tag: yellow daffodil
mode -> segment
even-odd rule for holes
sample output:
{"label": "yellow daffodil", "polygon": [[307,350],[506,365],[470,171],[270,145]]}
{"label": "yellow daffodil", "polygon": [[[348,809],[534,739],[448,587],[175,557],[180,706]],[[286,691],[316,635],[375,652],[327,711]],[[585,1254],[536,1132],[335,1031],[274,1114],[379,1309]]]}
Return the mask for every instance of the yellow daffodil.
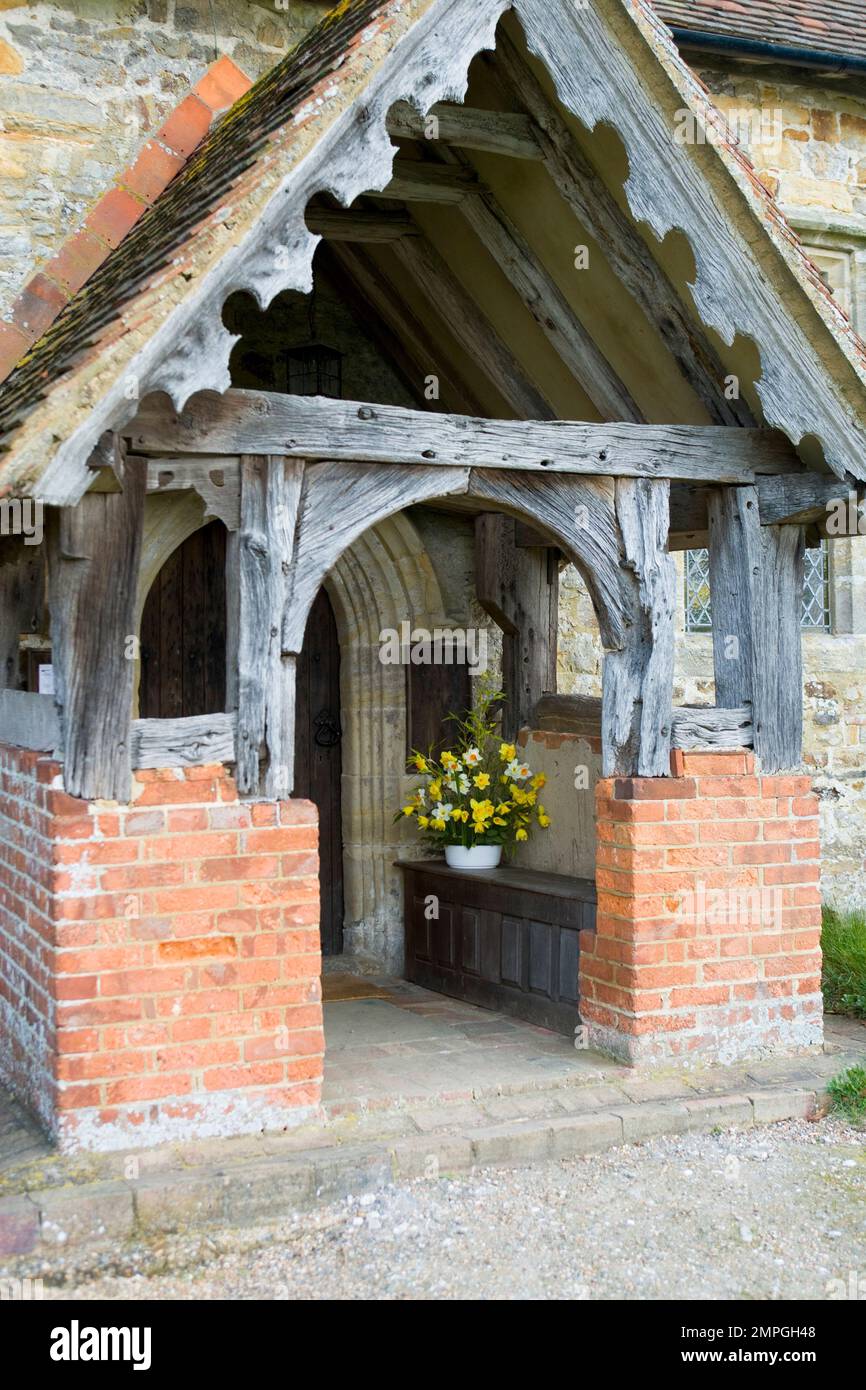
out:
{"label": "yellow daffodil", "polygon": [[503,827],[507,826],[507,821],[501,817],[495,816],[492,823],[498,826]]}
{"label": "yellow daffodil", "polygon": [[434,819],[430,823],[430,828],[436,831],[444,831],[446,828],[446,824],[444,820]]}
{"label": "yellow daffodil", "polygon": [[441,762],[443,767],[450,772],[459,767],[459,761],[451,751],[446,751],[441,754]]}
{"label": "yellow daffodil", "polygon": [[419,827],[422,829],[427,829],[430,823],[429,818],[425,816],[419,815],[418,820]]}
{"label": "yellow daffodil", "polygon": [[519,842],[523,842],[527,841],[528,837],[527,831],[521,828],[517,830],[515,838]]}
{"label": "yellow daffodil", "polygon": [[430,783],[429,792],[432,800],[437,801],[441,800],[442,789],[440,780],[436,779]]}
{"label": "yellow daffodil", "polygon": [[416,806],[414,804],[410,805],[404,806],[403,811],[404,816],[408,818],[412,816],[415,812]]}
{"label": "yellow daffodil", "polygon": [[425,757],[419,753],[414,755],[412,761],[418,772],[423,773],[428,772],[428,763]]}
{"label": "yellow daffodil", "polygon": [[490,783],[490,776],[486,773],[479,773],[473,779],[474,785],[480,789],[486,789]]}
{"label": "yellow daffodil", "polygon": [[499,752],[499,757],[502,762],[509,763],[516,758],[516,749],[515,745],[507,743],[502,743]]}
{"label": "yellow daffodil", "polygon": [[475,834],[484,834],[488,829],[488,823],[481,821],[476,821],[473,827]]}
{"label": "yellow daffodil", "polygon": [[550,817],[545,814],[539,814],[538,818],[539,824],[542,828],[548,828],[551,823]]}
{"label": "yellow daffodil", "polygon": [[545,773],[539,773],[532,778],[531,785],[535,790],[541,790],[546,784],[547,779]]}

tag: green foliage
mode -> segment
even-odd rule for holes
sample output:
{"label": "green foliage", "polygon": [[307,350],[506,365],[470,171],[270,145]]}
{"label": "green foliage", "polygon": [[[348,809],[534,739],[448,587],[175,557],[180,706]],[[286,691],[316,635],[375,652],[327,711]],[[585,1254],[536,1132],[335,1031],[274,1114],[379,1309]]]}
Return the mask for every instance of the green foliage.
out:
{"label": "green foliage", "polygon": [[841,913],[826,908],[823,915],[822,947],[823,957],[823,978],[822,983],[826,1010],[832,1013],[845,1014],[858,1018],[866,1018],[866,915],[858,912]]}
{"label": "green foliage", "polygon": [[827,1090],[832,1099],[834,1111],[852,1120],[863,1120],[866,1116],[866,1071],[863,1067],[855,1066],[840,1074],[829,1082]]}

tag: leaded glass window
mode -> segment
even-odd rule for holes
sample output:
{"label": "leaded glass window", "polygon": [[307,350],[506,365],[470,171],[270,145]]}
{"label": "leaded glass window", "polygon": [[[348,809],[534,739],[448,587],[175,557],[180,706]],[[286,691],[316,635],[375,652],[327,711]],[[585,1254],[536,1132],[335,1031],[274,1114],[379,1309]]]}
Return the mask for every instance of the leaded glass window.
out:
{"label": "leaded glass window", "polygon": [[[805,551],[805,576],[803,600],[802,626],[809,629],[830,630],[830,604],[828,551],[826,541],[819,546]],[[709,568],[709,552],[705,549],[687,551],[685,555],[685,623],[687,632],[709,632],[712,627],[712,611]]]}

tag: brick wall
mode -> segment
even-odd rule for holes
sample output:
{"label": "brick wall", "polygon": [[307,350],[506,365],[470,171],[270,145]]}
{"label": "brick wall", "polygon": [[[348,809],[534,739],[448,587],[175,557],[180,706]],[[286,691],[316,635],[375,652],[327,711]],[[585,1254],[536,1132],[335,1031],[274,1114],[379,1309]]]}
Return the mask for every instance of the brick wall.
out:
{"label": "brick wall", "polygon": [[128,807],[79,801],[59,789],[59,765],[46,758],[0,745],[0,1003],[3,1019],[0,1077],[35,1111],[64,1148],[110,1149],[185,1137],[231,1134],[284,1126],[312,1114],[319,1103],[324,1049],[321,1009],[316,809],[308,802],[242,803],[222,766],[136,773],[134,800]]}
{"label": "brick wall", "polygon": [[673,779],[608,779],[598,783],[597,935],[587,935],[581,946],[582,1016],[593,1042],[630,1061],[697,1058],[725,1062],[818,1047],[822,1040],[818,810],[806,776],[757,776],[752,754],[674,754]]}

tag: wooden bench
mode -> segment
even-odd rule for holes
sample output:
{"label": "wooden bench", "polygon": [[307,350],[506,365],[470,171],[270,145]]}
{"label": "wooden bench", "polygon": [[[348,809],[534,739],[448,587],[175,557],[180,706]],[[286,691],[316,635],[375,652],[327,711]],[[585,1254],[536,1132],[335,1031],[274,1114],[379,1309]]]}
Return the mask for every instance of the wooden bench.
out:
{"label": "wooden bench", "polygon": [[579,1025],[579,965],[580,931],[595,930],[596,888],[591,880],[510,867],[474,872],[452,869],[442,860],[396,861],[405,878],[405,912],[406,978],[424,987],[571,1036]]}

